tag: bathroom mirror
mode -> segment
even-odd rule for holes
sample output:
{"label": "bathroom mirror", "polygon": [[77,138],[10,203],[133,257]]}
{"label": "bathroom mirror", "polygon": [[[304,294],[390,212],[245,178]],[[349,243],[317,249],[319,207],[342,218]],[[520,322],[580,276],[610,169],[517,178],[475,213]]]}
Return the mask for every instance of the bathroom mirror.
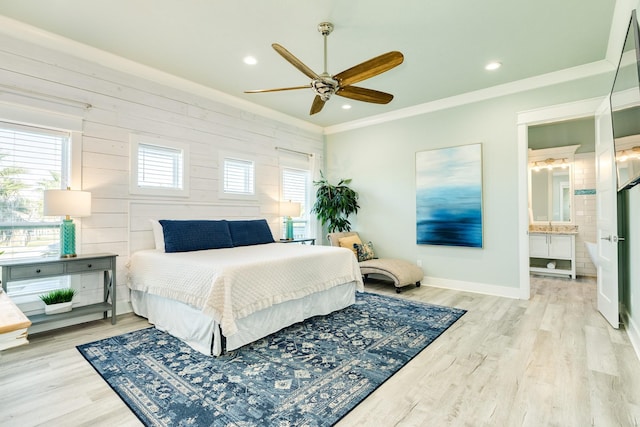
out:
{"label": "bathroom mirror", "polygon": [[574,155],[580,144],[538,149],[529,149],[528,157],[529,161],[529,198],[530,220],[531,224],[573,224],[573,167]]}
{"label": "bathroom mirror", "polygon": [[530,203],[532,214],[532,223],[572,223],[572,199],[571,166],[570,164],[560,168],[530,168]]}

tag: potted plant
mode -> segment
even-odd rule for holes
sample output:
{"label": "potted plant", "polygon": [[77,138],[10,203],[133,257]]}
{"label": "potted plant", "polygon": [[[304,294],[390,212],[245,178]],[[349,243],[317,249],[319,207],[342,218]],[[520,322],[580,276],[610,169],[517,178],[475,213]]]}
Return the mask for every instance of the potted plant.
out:
{"label": "potted plant", "polygon": [[41,300],[45,303],[45,314],[56,314],[71,311],[72,307],[72,299],[75,294],[75,290],[71,288],[65,288],[53,290],[45,294],[39,296]]}
{"label": "potted plant", "polygon": [[348,217],[352,214],[356,214],[359,208],[358,201],[358,193],[349,187],[351,179],[342,179],[335,185],[330,184],[320,171],[321,179],[318,181],[314,181],[314,185],[318,186],[316,193],[316,201],[312,209],[324,227],[327,224],[328,233],[336,232],[351,231],[351,226]]}

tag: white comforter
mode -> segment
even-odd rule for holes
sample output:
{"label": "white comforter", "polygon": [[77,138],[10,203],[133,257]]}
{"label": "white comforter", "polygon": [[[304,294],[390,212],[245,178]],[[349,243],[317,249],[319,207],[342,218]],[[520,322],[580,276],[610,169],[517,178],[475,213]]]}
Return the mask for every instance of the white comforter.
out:
{"label": "white comforter", "polygon": [[363,291],[363,283],[358,264],[353,252],[344,248],[292,244],[273,243],[251,246],[176,253],[165,253],[155,250],[140,251],[133,254],[128,264],[128,285],[130,289],[146,292],[192,305],[214,318],[221,325],[224,336],[230,336],[237,332],[236,320],[278,303],[303,297],[345,283],[356,281],[358,291]]}

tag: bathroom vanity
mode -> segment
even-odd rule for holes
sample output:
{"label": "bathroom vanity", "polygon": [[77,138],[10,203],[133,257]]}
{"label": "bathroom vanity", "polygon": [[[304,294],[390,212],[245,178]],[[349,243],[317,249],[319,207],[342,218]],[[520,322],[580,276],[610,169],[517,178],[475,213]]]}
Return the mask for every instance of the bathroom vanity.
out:
{"label": "bathroom vanity", "polygon": [[566,275],[572,279],[576,279],[575,246],[575,237],[578,232],[578,228],[575,224],[574,211],[573,168],[574,154],[580,145],[569,145],[535,150],[529,149],[529,242],[530,272],[539,274],[560,275]]}
{"label": "bathroom vanity", "polygon": [[578,232],[570,232],[566,231],[562,232],[554,231],[545,232],[539,231],[530,231],[529,240],[530,272],[539,274],[562,275],[567,275],[572,279],[576,279],[575,252],[575,235]]}

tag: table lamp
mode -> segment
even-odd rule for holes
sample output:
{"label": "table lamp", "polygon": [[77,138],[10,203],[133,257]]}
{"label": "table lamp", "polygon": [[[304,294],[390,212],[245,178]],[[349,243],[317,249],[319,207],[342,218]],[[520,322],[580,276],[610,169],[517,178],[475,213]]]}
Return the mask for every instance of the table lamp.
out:
{"label": "table lamp", "polygon": [[280,202],[280,214],[286,218],[286,240],[293,240],[293,224],[292,217],[299,217],[301,212],[301,205],[300,203],[288,201],[289,202]]}
{"label": "table lamp", "polygon": [[76,191],[69,188],[65,190],[45,190],[44,195],[44,216],[64,216],[60,230],[60,258],[66,258],[76,257],[75,248],[75,225],[70,217],[82,217],[91,215],[91,193],[84,191]]}

